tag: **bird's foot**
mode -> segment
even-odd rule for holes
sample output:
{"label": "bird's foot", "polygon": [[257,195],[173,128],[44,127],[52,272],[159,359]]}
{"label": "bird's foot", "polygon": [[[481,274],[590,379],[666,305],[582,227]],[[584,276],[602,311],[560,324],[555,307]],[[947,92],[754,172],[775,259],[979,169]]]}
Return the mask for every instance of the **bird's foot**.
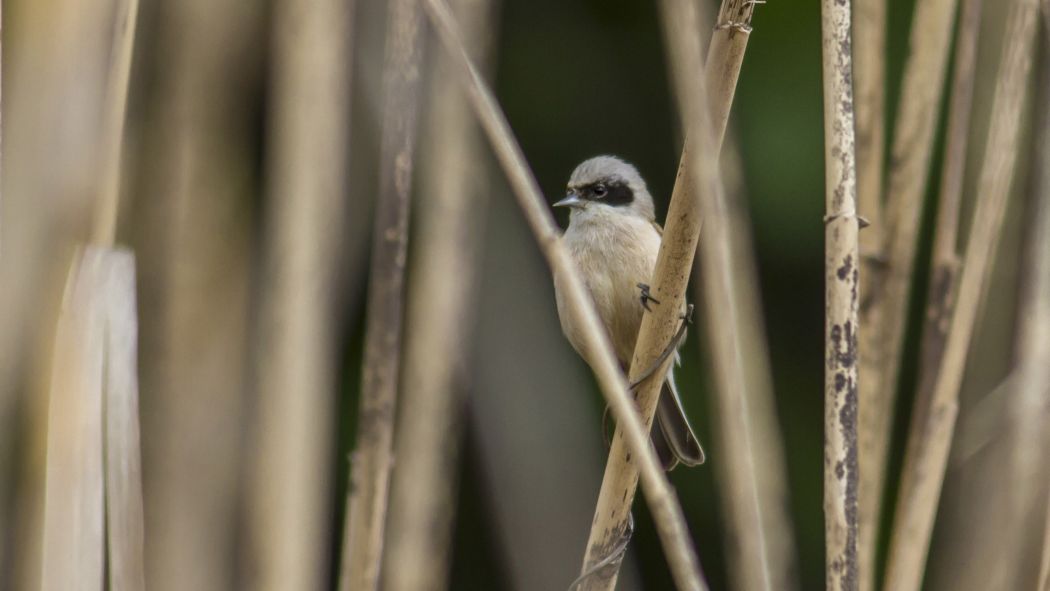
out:
{"label": "bird's foot", "polygon": [[638,283],[637,286],[641,291],[640,300],[641,304],[647,311],[651,312],[652,311],[649,305],[650,301],[658,305],[660,304],[660,301],[651,296],[650,291],[650,286],[643,283]]}
{"label": "bird's foot", "polygon": [[693,324],[693,319],[694,305],[690,303],[691,304],[687,304],[687,308],[685,314],[679,317],[684,320],[686,324]]}

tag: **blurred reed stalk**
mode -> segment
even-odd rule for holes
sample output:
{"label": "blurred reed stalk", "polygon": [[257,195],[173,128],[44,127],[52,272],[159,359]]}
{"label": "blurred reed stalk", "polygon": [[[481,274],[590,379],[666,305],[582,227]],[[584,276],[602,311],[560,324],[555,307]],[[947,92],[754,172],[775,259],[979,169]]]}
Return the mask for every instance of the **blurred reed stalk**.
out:
{"label": "blurred reed stalk", "polygon": [[418,0],[394,0],[389,6],[384,64],[379,184],[375,214],[365,342],[365,354],[356,444],[351,457],[351,469],[339,586],[342,591],[361,591],[377,589],[381,564],[389,485],[393,459],[392,446],[399,376],[408,222],[421,83],[422,19]]}
{"label": "blurred reed stalk", "polygon": [[[885,137],[885,112],[887,0],[854,0],[853,45],[856,122],[857,193],[859,215],[868,222],[868,227],[859,236],[860,260],[860,299],[862,311],[877,291],[882,261],[882,240],[884,231],[883,188]],[[873,496],[882,494],[880,490],[865,490],[867,468],[861,476],[860,523],[858,534],[858,554],[859,586],[862,591],[875,589],[879,514],[879,503]],[[878,328],[866,322],[859,330],[862,347],[860,352],[861,362],[868,356],[867,345],[878,335]],[[876,385],[878,380],[866,372],[861,388],[861,416],[869,398],[863,397],[868,391],[866,384]],[[859,434],[862,450],[873,446],[875,442],[867,442],[868,433],[862,428]]]}
{"label": "blurred reed stalk", "polygon": [[[476,306],[485,205],[490,189],[483,165],[485,160],[478,131],[446,53],[435,55],[429,112],[423,138],[417,237],[414,241],[409,298],[404,386],[395,439],[396,463],[390,496],[388,534],[382,576],[384,589],[409,591],[447,589],[451,552],[451,536],[455,513],[459,458],[472,336]],[[495,38],[496,9],[489,0],[456,0],[452,3],[466,48],[476,64],[490,64]]]}
{"label": "blurred reed stalk", "polygon": [[[567,303],[585,326],[586,346],[592,356],[590,360],[617,424],[621,449],[625,438],[632,454],[641,465],[641,480],[676,583],[685,589],[705,589],[697,558],[690,541],[681,508],[649,441],[648,432],[637,412],[628,390],[628,384],[618,364],[593,303],[568,254],[559,240],[560,232],[518,145],[491,91],[481,78],[465,50],[456,25],[447,6],[440,0],[426,0],[425,7],[443,45],[454,56],[458,72],[468,92],[468,97],[547,260],[566,287]],[[612,533],[617,536],[604,554],[611,557],[608,566],[598,571],[618,569],[625,528]],[[680,296],[678,300],[658,307],[667,310],[677,310],[674,305],[683,303]],[[595,578],[587,577],[588,584],[593,584]],[[603,580],[614,582],[614,576]]]}
{"label": "blurred reed stalk", "polygon": [[914,413],[905,460],[887,567],[886,589],[908,591],[920,588],[958,410],[958,394],[964,375],[966,359],[977,318],[992,256],[999,238],[1018,151],[1020,120],[1034,46],[1038,0],[1017,0],[1011,7],[997,81],[988,138],[977,189],[978,200],[967,244],[956,304],[951,320],[941,365],[932,392],[929,409]]}
{"label": "blurred reed stalk", "polygon": [[253,378],[260,407],[254,485],[251,489],[253,548],[257,553],[257,579],[251,582],[260,589],[317,589],[324,586],[329,571],[327,542],[331,534],[330,472],[334,433],[329,419],[336,406],[336,303],[347,188],[348,124],[353,1],[341,0],[283,0],[275,3],[269,128],[264,256],[258,336]]}
{"label": "blurred reed stalk", "polygon": [[245,404],[248,374],[251,296],[255,268],[253,203],[262,189],[257,178],[259,112],[246,106],[262,91],[263,19],[270,7],[236,0],[182,0],[141,5],[157,28],[153,40],[156,76],[144,100],[136,187],[130,225],[138,260],[141,321],[140,354],[145,492],[147,583],[153,591],[180,590],[218,591],[239,587],[239,564],[242,541],[251,539],[239,529],[249,521],[245,481],[253,464],[244,454],[251,407]]}
{"label": "blurred reed stalk", "polygon": [[852,83],[850,2],[841,0],[823,0],[822,7],[826,203],[825,230],[825,284],[826,288],[825,353],[825,398],[824,500],[826,549],[826,584],[828,590],[852,590],[858,588],[857,543],[858,528],[857,509],[858,475],[857,408],[858,379],[857,356],[859,254]]}
{"label": "blurred reed stalk", "polygon": [[[1050,167],[1044,165],[1037,169],[1038,179],[1036,186],[1036,212],[1033,223],[1034,232],[1029,244],[1030,269],[1034,274],[1027,289],[1027,301],[1031,306],[1029,314],[1022,315],[1021,321],[1025,327],[1022,338],[1031,343],[1025,348],[1032,356],[1021,361],[1031,361],[1024,376],[1022,387],[1029,391],[1025,396],[1040,394],[1044,397],[1044,412],[1037,415],[1045,417],[1046,397],[1050,397],[1047,386],[1050,381],[1050,366],[1044,362],[1050,355],[1050,257]],[[1046,512],[1039,569],[1036,588],[1040,591],[1050,591],[1050,485],[1044,481],[1043,492]],[[1042,4],[1044,25],[1042,60],[1042,97],[1050,97],[1050,35],[1046,34],[1050,29],[1050,0],[1044,0]],[[1037,151],[1037,161],[1045,163],[1050,156],[1050,114],[1043,111]],[[1043,431],[1042,450],[1050,443],[1050,433]]]}
{"label": "blurred reed stalk", "polygon": [[957,278],[961,260],[959,253],[958,236],[974,90],[977,49],[983,0],[964,0],[960,13],[952,87],[949,103],[946,144],[934,236],[929,291],[927,298],[923,330],[919,384],[914,407],[918,410],[927,406],[940,365],[956,295]]}
{"label": "blurred reed stalk", "polygon": [[[864,379],[860,383],[860,465],[864,466],[860,487],[860,525],[864,563],[873,566],[885,485],[885,471],[894,411],[918,238],[945,80],[957,0],[929,0],[916,3],[911,29],[909,53],[904,68],[899,107],[894,130],[883,219],[885,226],[873,229],[881,243],[873,256],[878,272],[870,277],[861,309],[859,362]],[[870,585],[875,573],[861,574]]]}
{"label": "blurred reed stalk", "polygon": [[137,0],[116,3],[104,115],[100,129],[102,148],[98,163],[96,214],[92,245],[74,257],[56,333],[48,428],[47,475],[45,501],[42,583],[44,589],[91,588],[136,589],[144,589],[143,538],[143,514],[139,441],[137,363],[137,320],[133,254],[113,248],[119,203],[121,163],[128,90],[138,10]]}
{"label": "blurred reed stalk", "polygon": [[[719,190],[700,192],[702,217],[708,221],[706,238],[699,244],[701,272],[695,277],[696,291],[705,293],[707,336],[713,359],[718,418],[715,422],[724,460],[716,463],[721,478],[717,479],[728,514],[727,544],[734,583],[739,589],[789,589],[795,587],[792,525],[786,511],[787,484],[766,345],[746,208],[740,195],[728,195],[720,184]],[[722,149],[735,89],[750,34],[754,3],[743,0],[725,0],[721,6],[704,67],[717,151]]]}

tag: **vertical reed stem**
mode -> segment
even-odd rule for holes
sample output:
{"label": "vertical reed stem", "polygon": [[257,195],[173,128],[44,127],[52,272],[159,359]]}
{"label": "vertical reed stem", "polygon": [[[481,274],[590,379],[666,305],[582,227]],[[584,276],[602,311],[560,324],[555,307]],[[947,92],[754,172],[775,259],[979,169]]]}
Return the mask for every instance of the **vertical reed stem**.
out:
{"label": "vertical reed stem", "polygon": [[826,584],[828,590],[853,590],[858,588],[857,541],[858,522],[857,513],[858,468],[857,453],[857,355],[859,254],[852,84],[850,2],[841,0],[823,0],[822,6],[826,200],[825,233],[826,246],[825,263],[826,299],[824,501],[826,545]]}

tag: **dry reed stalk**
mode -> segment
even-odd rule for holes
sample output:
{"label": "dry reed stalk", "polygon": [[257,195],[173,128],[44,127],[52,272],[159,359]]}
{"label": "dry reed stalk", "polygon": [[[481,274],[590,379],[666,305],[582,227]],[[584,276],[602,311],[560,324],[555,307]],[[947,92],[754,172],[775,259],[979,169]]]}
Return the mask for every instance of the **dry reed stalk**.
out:
{"label": "dry reed stalk", "polygon": [[[706,589],[695,552],[690,541],[681,508],[649,442],[648,432],[628,391],[628,384],[621,371],[591,299],[569,255],[559,240],[560,232],[518,145],[491,91],[481,79],[464,48],[454,21],[446,5],[440,0],[426,0],[425,7],[443,44],[454,57],[458,72],[468,92],[468,97],[548,262],[566,287],[566,301],[575,316],[583,322],[587,350],[592,352],[591,364],[619,428],[613,448],[623,451],[626,444],[640,467],[641,481],[676,582],[681,589]],[[669,340],[679,322],[676,305],[683,304],[681,294],[675,302],[657,287],[656,296],[669,298],[655,313],[664,309],[666,337],[660,344],[651,343],[656,356]],[[691,258],[691,250],[665,228],[664,249],[670,244],[675,244],[681,259]],[[596,572],[619,568],[615,548],[621,542],[624,531],[620,530],[610,548],[604,554],[612,557],[608,567]]]}
{"label": "dry reed stalk", "polygon": [[[728,510],[728,545],[734,586],[743,589],[789,589],[795,586],[792,576],[794,562],[790,520],[785,512],[786,482],[779,430],[776,420],[769,365],[750,241],[750,232],[743,203],[733,203],[721,185],[718,190],[701,192],[701,209],[709,234],[700,244],[700,265],[706,271],[696,276],[697,291],[705,292],[707,338],[713,355],[719,421],[715,421],[725,459],[719,463],[721,495]],[[704,66],[717,150],[723,143],[733,96],[751,30],[750,21],[754,5],[746,0],[726,0],[722,5]]]}
{"label": "dry reed stalk", "polygon": [[[456,510],[456,486],[470,345],[477,290],[477,267],[480,262],[483,212],[488,189],[486,176],[477,164],[483,161],[481,140],[447,55],[441,54],[434,65],[431,106],[424,138],[418,230],[409,296],[405,375],[394,449],[398,460],[391,487],[389,531],[382,575],[384,589],[401,590],[445,589],[448,582],[451,532]],[[494,40],[495,9],[489,0],[455,0],[452,5],[464,36],[464,43],[476,63],[488,65]]]}
{"label": "dry reed stalk", "polygon": [[[1047,414],[1050,409],[1050,167],[1046,166],[1050,153],[1050,114],[1044,110],[1034,115],[1038,126],[1030,171],[1034,176],[1024,265],[1021,270],[1020,305],[1017,318],[1016,370],[1018,382],[1016,391],[1009,399],[1009,456],[1003,481],[1011,483],[1007,489],[1008,518],[1001,526],[1004,539],[997,547],[998,556],[995,562],[1006,578],[1001,579],[1001,588],[1020,588],[1033,584],[1021,574],[1035,570],[1026,559],[1029,549],[1041,536],[1033,536],[1032,516],[1038,514],[1041,497],[1050,493],[1047,483],[1050,476],[1045,465],[1045,451],[1050,443]],[[1044,33],[1040,74],[1035,96],[1047,100],[1050,95],[1050,41]]]}
{"label": "dry reed stalk", "polygon": [[[1045,509],[1046,515],[1042,543],[1042,548],[1037,585],[1038,591],[1050,591],[1050,484],[1044,490],[1047,505]],[[1043,166],[1040,179],[1038,200],[1040,200],[1043,215],[1047,215],[1050,209],[1050,167]],[[1045,253],[1050,252],[1050,246],[1044,243],[1050,239],[1050,232],[1044,223],[1037,240],[1032,241],[1033,252],[1038,252],[1041,247],[1045,264],[1050,263],[1050,259]],[[1050,153],[1050,118],[1044,113],[1043,127],[1041,131],[1041,152],[1044,158]],[[1043,0],[1042,5],[1042,12],[1044,23],[1044,31],[1050,31],[1050,0]],[[1050,269],[1043,267],[1039,280],[1044,290],[1047,288],[1047,277],[1050,277]],[[1044,64],[1050,54],[1050,39],[1044,35]],[[1045,387],[1045,380],[1040,384],[1036,382],[1035,374],[1029,374],[1033,379],[1027,387]],[[1046,331],[1047,322],[1044,317],[1041,330]],[[1050,76],[1044,71],[1044,80],[1050,80]],[[1044,331],[1042,342],[1046,344]],[[1045,313],[1046,307],[1040,309]],[[1044,433],[1044,438],[1050,437]]]}
{"label": "dry reed stalk", "polygon": [[862,304],[860,364],[864,379],[860,384],[860,464],[865,467],[861,475],[860,496],[860,524],[866,544],[867,561],[873,562],[874,543],[877,539],[885,482],[885,466],[891,428],[918,235],[945,78],[957,0],[931,0],[917,3],[911,29],[910,50],[904,69],[899,110],[894,130],[884,215],[885,226],[877,231],[882,244],[878,254],[881,271],[868,279],[872,290]]}
{"label": "dry reed stalk", "polygon": [[[882,254],[882,236],[884,231],[883,190],[885,135],[886,34],[887,0],[854,0],[853,44],[856,121],[857,193],[859,213],[870,225],[859,236],[861,276],[860,281],[860,302],[869,302],[877,290]],[[860,521],[857,544],[860,590],[869,591],[875,587],[878,512],[879,502],[869,503],[864,496],[881,495],[881,491],[864,489],[866,478],[862,473]],[[877,336],[877,328],[866,322],[860,334],[863,339],[866,333],[873,338]],[[877,381],[870,377],[872,372],[865,372],[865,378],[860,390],[867,394],[866,384],[876,385]],[[864,347],[860,353],[862,361],[868,353]],[[862,429],[860,436],[864,442],[865,435]],[[862,408],[867,399],[862,396]]]}
{"label": "dry reed stalk", "polygon": [[56,333],[49,410],[41,588],[46,591],[67,589],[102,590],[104,583],[105,561],[103,411],[105,317],[101,312],[105,304],[99,283],[104,260],[99,249],[79,252],[71,267]]}
{"label": "dry reed stalk", "polygon": [[393,460],[392,447],[398,380],[409,208],[418,110],[422,45],[420,6],[416,0],[397,0],[390,3],[384,64],[380,186],[376,205],[365,343],[365,354],[356,445],[352,455],[340,583],[340,591],[363,591],[377,588],[381,562],[389,483]]}
{"label": "dry reed stalk", "polygon": [[127,107],[127,100],[139,2],[135,0],[124,0],[116,3],[116,19],[110,67],[110,76],[102,130],[103,136],[100,154],[101,176],[100,191],[92,233],[92,243],[107,246],[114,244],[119,211],[121,156]]}
{"label": "dry reed stalk", "polygon": [[949,104],[946,144],[933,246],[930,287],[927,299],[922,342],[922,358],[916,408],[927,406],[940,363],[956,294],[958,272],[960,267],[958,236],[973,97],[977,48],[983,0],[963,0],[960,16],[951,94]]}
{"label": "dry reed stalk", "polygon": [[1011,8],[993,104],[989,135],[977,190],[978,200],[967,244],[956,304],[947,338],[941,367],[934,385],[929,410],[914,417],[905,460],[887,567],[886,589],[907,591],[920,588],[958,409],[958,393],[989,267],[1004,217],[1017,154],[1021,109],[1032,58],[1038,0],[1018,0]]}
{"label": "dry reed stalk", "polygon": [[265,255],[261,292],[260,325],[254,372],[260,411],[255,482],[252,488],[254,545],[259,554],[256,586],[263,589],[318,589],[328,577],[327,542],[330,533],[329,478],[334,439],[329,418],[335,406],[336,352],[333,318],[346,196],[346,158],[348,151],[349,71],[346,65],[350,51],[352,1],[320,0],[305,3],[287,0],[275,4],[270,129]]}
{"label": "dry reed stalk", "polygon": [[135,200],[127,229],[134,235],[140,297],[140,377],[142,384],[142,432],[148,541],[146,545],[147,584],[152,591],[183,590],[218,591],[237,587],[239,564],[255,566],[248,556],[242,563],[234,559],[248,534],[237,530],[247,523],[242,483],[252,460],[242,456],[250,413],[246,405],[252,276],[255,270],[252,207],[257,190],[257,114],[244,106],[259,92],[263,51],[262,5],[238,0],[182,0],[142,5],[143,10],[155,10],[157,74],[155,91],[146,94],[138,179],[128,197]]}
{"label": "dry reed stalk", "polygon": [[829,590],[853,590],[858,588],[857,555],[857,491],[858,487],[857,396],[858,375],[857,360],[859,247],[858,240],[859,222],[856,209],[856,181],[851,60],[849,49],[851,36],[850,4],[841,0],[823,0],[822,6],[826,205],[825,228],[826,251],[825,258],[826,309],[825,332],[825,398],[824,499],[826,550],[826,585]]}

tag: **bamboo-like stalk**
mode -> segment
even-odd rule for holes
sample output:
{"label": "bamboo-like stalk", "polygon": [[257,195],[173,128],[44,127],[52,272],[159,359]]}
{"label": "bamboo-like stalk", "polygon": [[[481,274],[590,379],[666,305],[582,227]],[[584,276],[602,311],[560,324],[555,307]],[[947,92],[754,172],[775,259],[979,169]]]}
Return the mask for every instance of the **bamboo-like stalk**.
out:
{"label": "bamboo-like stalk", "polygon": [[[465,50],[449,10],[442,0],[426,0],[425,6],[443,44],[454,56],[457,69],[468,91],[468,97],[548,262],[566,289],[566,302],[585,327],[586,349],[592,352],[593,358],[589,360],[617,423],[621,450],[628,446],[633,458],[640,466],[641,481],[676,582],[683,589],[706,589],[695,552],[690,541],[681,508],[649,442],[648,432],[628,392],[627,384],[590,297],[568,253],[559,241],[559,230],[518,145],[492,93],[481,79]],[[680,294],[677,301],[657,290],[656,296],[669,298],[657,309],[671,311],[665,323],[668,329],[675,330],[679,322],[675,306],[683,303]],[[668,237],[669,230],[665,229],[664,245],[681,243]],[[619,562],[614,555],[608,569],[617,568]],[[622,531],[612,533],[617,536],[616,545],[621,542]],[[652,349],[663,349],[666,340]]]}
{"label": "bamboo-like stalk", "polygon": [[878,527],[884,490],[886,457],[891,427],[918,235],[945,78],[957,0],[931,0],[917,3],[911,29],[910,50],[904,70],[899,111],[894,130],[884,215],[885,227],[877,231],[882,244],[879,252],[881,273],[868,279],[871,290],[861,307],[860,366],[864,378],[860,384],[860,463],[863,467],[860,489],[860,523],[865,541],[866,562],[873,563],[874,542],[878,539]]}
{"label": "bamboo-like stalk", "polygon": [[352,3],[344,0],[284,1],[276,2],[273,33],[272,108],[269,118],[266,236],[254,378],[260,410],[251,515],[258,570],[253,586],[263,589],[316,589],[323,586],[328,572],[326,540],[330,538],[329,483],[333,435],[328,418],[335,406],[336,361],[334,323],[336,281],[346,199],[346,156],[348,151],[349,73],[346,64],[350,49]]}
{"label": "bamboo-like stalk", "polygon": [[[384,590],[444,590],[448,583],[451,531],[456,509],[456,478],[461,438],[468,360],[473,328],[471,315],[476,303],[483,215],[488,192],[487,177],[478,163],[483,161],[481,139],[446,54],[435,56],[431,106],[421,149],[423,157],[417,235],[414,248],[409,299],[404,385],[395,439],[396,464],[390,496],[389,533],[382,574]],[[490,0],[454,0],[453,5],[465,44],[476,64],[490,64],[496,10]]]}
{"label": "bamboo-like stalk", "polygon": [[825,397],[824,498],[826,549],[826,585],[828,590],[852,590],[858,588],[857,541],[858,524],[857,511],[858,474],[857,409],[858,378],[857,357],[859,253],[853,109],[851,56],[849,52],[851,33],[850,3],[839,0],[823,0],[822,5],[826,207],[825,226],[825,284],[826,288],[825,349]]}
{"label": "bamboo-like stalk", "polygon": [[1032,58],[1038,0],[1018,0],[1011,8],[993,104],[989,135],[977,190],[978,202],[969,236],[956,304],[947,338],[941,367],[934,385],[929,410],[915,418],[910,435],[888,559],[886,589],[909,591],[920,587],[958,409],[958,393],[963,377],[966,359],[990,262],[1002,224],[1017,154],[1021,109]]}
{"label": "bamboo-like stalk", "polygon": [[340,582],[340,591],[364,591],[377,589],[381,560],[390,476],[393,461],[392,446],[400,361],[400,349],[409,208],[419,99],[421,53],[421,12],[417,0],[395,0],[389,7],[384,65],[380,185],[375,214],[363,375],[359,407],[357,441],[352,455]]}
{"label": "bamboo-like stalk", "polygon": [[[706,238],[699,245],[702,273],[695,275],[696,290],[705,292],[707,337],[713,357],[719,419],[715,423],[725,461],[717,462],[722,499],[728,510],[728,545],[731,569],[735,587],[742,589],[789,589],[796,586],[792,576],[794,563],[790,520],[786,513],[786,483],[780,437],[775,414],[768,357],[760,311],[748,223],[742,203],[731,203],[730,195],[720,186],[719,190],[700,192],[703,218],[709,221]],[[717,150],[723,142],[732,100],[751,29],[750,22],[754,4],[740,0],[723,1],[704,66]]]}
{"label": "bamboo-like stalk", "polygon": [[[1046,500],[1046,515],[1042,543],[1042,550],[1036,589],[1040,591],[1050,591],[1050,484],[1043,489]],[[1044,216],[1050,212],[1050,167],[1043,167],[1039,187],[1040,194],[1036,197],[1041,201]],[[1050,246],[1044,243],[1050,239],[1050,231],[1044,222],[1039,239],[1033,240],[1032,252],[1043,252],[1044,264],[1050,264],[1050,256],[1046,256]],[[1044,113],[1043,127],[1041,131],[1041,152],[1044,158],[1050,154],[1050,117]],[[1045,0],[1041,3],[1044,23],[1044,31],[1050,31],[1050,0]],[[1050,269],[1043,267],[1040,281],[1044,290],[1049,286],[1047,279],[1050,275]],[[1044,34],[1044,62],[1050,54],[1050,39]],[[1045,387],[1045,380],[1040,384],[1036,375],[1030,374],[1032,381],[1028,383],[1029,387]],[[1044,72],[1045,81],[1050,81],[1050,76]],[[1047,322],[1045,318],[1042,330],[1046,330]],[[1046,336],[1044,331],[1043,340],[1044,346]],[[1046,307],[1041,308],[1045,314]],[[1044,82],[1044,90],[1048,86]],[[1044,433],[1044,438],[1050,437]]]}

